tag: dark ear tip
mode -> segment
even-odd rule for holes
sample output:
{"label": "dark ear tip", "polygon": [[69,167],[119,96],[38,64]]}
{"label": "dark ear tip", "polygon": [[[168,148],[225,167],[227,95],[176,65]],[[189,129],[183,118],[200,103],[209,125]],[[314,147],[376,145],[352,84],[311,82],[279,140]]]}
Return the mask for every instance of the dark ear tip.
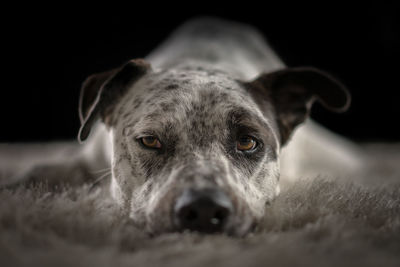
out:
{"label": "dark ear tip", "polygon": [[351,95],[349,91],[343,86],[341,89],[342,89],[343,93],[343,101],[341,105],[337,107],[336,107],[334,111],[340,113],[347,111],[350,107],[351,103]]}
{"label": "dark ear tip", "polygon": [[90,132],[90,130],[88,126],[87,128],[85,124],[81,126],[79,130],[77,138],[79,143],[81,144],[85,143],[84,142],[87,138]]}
{"label": "dark ear tip", "polygon": [[336,93],[334,99],[328,104],[324,102],[326,101],[321,101],[322,103],[325,107],[333,112],[340,113],[346,112],[350,107],[352,98],[350,93],[346,87],[341,83],[335,79],[328,77],[332,80],[331,81],[336,88]]}
{"label": "dark ear tip", "polygon": [[318,101],[320,103],[327,109],[333,112],[340,113],[346,112],[350,107],[351,103],[351,96],[350,92],[346,89],[346,87],[337,81],[334,81],[334,86],[336,87],[334,96],[333,94],[330,99],[324,99],[320,96],[315,97]]}
{"label": "dark ear tip", "polygon": [[[326,81],[320,84],[326,84],[330,92],[330,96],[318,97],[319,101],[324,107],[333,112],[341,113],[346,111],[349,109],[351,102],[351,95],[346,86],[325,71],[312,67],[299,67],[294,69],[299,72],[307,72],[312,74],[316,74],[318,76],[312,75],[315,79],[319,77]],[[321,86],[322,89],[325,86]]]}

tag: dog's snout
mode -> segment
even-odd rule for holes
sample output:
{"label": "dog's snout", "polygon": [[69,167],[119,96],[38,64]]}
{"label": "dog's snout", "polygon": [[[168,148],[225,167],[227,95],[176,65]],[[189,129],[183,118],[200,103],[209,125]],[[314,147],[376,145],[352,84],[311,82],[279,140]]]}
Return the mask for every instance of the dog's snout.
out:
{"label": "dog's snout", "polygon": [[211,233],[222,232],[233,211],[233,207],[232,203],[225,193],[214,189],[200,190],[186,189],[177,199],[174,209],[175,223],[179,231],[180,230],[187,230],[205,233]]}

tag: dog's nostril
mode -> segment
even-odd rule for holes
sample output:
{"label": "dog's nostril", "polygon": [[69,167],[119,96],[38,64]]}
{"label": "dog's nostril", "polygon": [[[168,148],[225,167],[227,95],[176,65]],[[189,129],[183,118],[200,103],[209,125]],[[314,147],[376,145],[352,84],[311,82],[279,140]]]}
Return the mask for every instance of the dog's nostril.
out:
{"label": "dog's nostril", "polygon": [[192,210],[189,210],[187,214],[185,216],[185,220],[190,222],[191,221],[192,221],[196,220],[198,216],[197,215],[196,211]]}
{"label": "dog's nostril", "polygon": [[228,216],[228,212],[225,211],[227,210],[220,210],[216,211],[216,212],[214,216],[211,220],[213,224],[219,224],[224,222],[225,218],[229,217]]}
{"label": "dog's nostril", "polygon": [[204,190],[200,191],[190,190],[185,190],[183,194],[177,199],[175,207],[175,223],[179,230],[189,230],[208,233],[221,232],[224,228],[229,217],[232,212],[232,204],[226,195],[222,192],[214,190]]}

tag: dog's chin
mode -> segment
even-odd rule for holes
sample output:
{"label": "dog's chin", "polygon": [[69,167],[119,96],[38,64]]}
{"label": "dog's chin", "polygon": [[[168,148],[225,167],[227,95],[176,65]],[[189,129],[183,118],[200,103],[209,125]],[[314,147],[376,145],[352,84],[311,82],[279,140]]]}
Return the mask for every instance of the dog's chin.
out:
{"label": "dog's chin", "polygon": [[154,237],[159,236],[164,234],[179,233],[183,234],[191,233],[201,235],[223,235],[237,238],[241,238],[245,237],[255,231],[258,225],[258,221],[250,218],[243,220],[243,218],[238,218],[233,222],[227,224],[221,231],[215,232],[206,232],[193,230],[183,229],[177,227],[172,223],[166,222],[165,218],[160,218],[157,220],[153,220],[146,223],[133,223],[138,227],[139,227],[149,235],[149,236]]}

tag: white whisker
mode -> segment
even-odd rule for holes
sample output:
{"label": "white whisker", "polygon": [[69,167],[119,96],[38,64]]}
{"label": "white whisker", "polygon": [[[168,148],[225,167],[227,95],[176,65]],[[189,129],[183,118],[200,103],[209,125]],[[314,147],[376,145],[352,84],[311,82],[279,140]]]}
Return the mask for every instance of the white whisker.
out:
{"label": "white whisker", "polygon": [[111,175],[111,170],[109,167],[109,170],[105,173],[103,174],[92,183],[91,187],[90,191],[91,190],[96,186],[102,181],[106,178]]}
{"label": "white whisker", "polygon": [[111,170],[111,168],[109,167],[107,168],[101,169],[91,172],[93,174],[97,174],[106,172],[110,172]]}

